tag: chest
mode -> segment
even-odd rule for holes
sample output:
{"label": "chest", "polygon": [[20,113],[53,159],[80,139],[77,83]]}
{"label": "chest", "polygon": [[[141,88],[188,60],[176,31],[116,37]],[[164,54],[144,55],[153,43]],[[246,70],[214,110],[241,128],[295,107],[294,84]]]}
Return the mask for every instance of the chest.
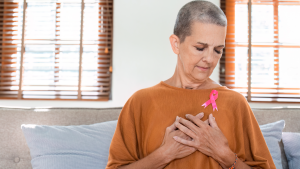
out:
{"label": "chest", "polygon": [[222,104],[217,104],[218,108],[218,111],[213,111],[211,104],[205,108],[202,105],[204,99],[198,101],[193,100],[189,102],[183,101],[179,103],[152,104],[152,106],[143,112],[142,121],[143,133],[141,133],[140,147],[144,156],[146,156],[158,148],[161,144],[163,140],[166,128],[174,123],[177,115],[178,116],[186,119],[185,116],[187,114],[197,115],[198,113],[203,112],[205,116],[200,120],[205,121],[212,112],[214,116],[219,127],[227,139],[230,147],[235,147],[235,125],[234,125],[237,118],[235,112]]}

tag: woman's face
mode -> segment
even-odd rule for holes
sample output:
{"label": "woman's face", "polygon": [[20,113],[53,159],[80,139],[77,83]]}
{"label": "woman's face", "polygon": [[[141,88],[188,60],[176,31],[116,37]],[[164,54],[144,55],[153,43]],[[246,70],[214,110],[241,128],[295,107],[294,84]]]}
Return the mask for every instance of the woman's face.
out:
{"label": "woman's face", "polygon": [[226,27],[219,26],[217,25],[198,22],[194,22],[191,26],[191,35],[186,37],[183,43],[179,43],[178,48],[178,54],[179,58],[178,59],[180,70],[189,78],[193,81],[198,82],[203,82],[209,78],[217,64],[222,55],[223,49],[225,47]]}

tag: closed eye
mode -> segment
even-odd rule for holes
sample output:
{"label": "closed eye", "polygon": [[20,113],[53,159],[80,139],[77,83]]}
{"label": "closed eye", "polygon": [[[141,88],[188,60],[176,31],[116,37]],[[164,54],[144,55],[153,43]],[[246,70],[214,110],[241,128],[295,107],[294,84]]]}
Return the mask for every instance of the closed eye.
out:
{"label": "closed eye", "polygon": [[216,50],[214,51],[218,54],[221,54],[221,51]]}
{"label": "closed eye", "polygon": [[[203,48],[197,48],[197,47],[195,48],[199,51],[203,51],[205,49]],[[216,50],[214,51],[218,54],[221,54],[221,51]]]}
{"label": "closed eye", "polygon": [[205,49],[203,48],[197,48],[197,47],[195,48],[199,51],[203,51]]}

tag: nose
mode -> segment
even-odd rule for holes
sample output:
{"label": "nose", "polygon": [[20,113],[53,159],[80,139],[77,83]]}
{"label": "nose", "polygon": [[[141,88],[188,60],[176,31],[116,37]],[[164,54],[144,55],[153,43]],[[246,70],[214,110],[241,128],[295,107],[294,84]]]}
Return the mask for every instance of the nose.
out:
{"label": "nose", "polygon": [[205,62],[209,63],[213,62],[214,54],[214,48],[208,48],[208,50],[206,50],[203,56],[202,61]]}

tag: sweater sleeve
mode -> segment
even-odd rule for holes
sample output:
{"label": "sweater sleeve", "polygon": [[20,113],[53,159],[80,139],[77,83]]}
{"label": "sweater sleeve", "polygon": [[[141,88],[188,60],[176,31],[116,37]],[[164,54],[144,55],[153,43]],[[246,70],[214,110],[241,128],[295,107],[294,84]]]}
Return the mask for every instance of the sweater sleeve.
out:
{"label": "sweater sleeve", "polygon": [[107,164],[106,169],[115,169],[123,165],[126,165],[138,160],[139,159],[138,150],[138,145],[134,115],[133,108],[134,110],[133,100],[134,100],[132,95],[125,104],[121,111],[120,115],[119,116],[118,121],[114,135],[112,139],[109,151],[108,163]]}
{"label": "sweater sleeve", "polygon": [[242,160],[248,165],[253,168],[272,169],[276,169],[275,165],[262,133],[259,127],[259,125],[249,105],[245,98],[243,97],[242,101],[238,102],[241,103],[237,107],[237,113],[240,114],[240,118],[242,126],[239,126],[243,128],[237,137],[240,137],[240,139],[236,139],[240,141],[240,143],[236,145],[244,145],[239,148],[236,149],[238,150],[237,154],[241,160]]}

